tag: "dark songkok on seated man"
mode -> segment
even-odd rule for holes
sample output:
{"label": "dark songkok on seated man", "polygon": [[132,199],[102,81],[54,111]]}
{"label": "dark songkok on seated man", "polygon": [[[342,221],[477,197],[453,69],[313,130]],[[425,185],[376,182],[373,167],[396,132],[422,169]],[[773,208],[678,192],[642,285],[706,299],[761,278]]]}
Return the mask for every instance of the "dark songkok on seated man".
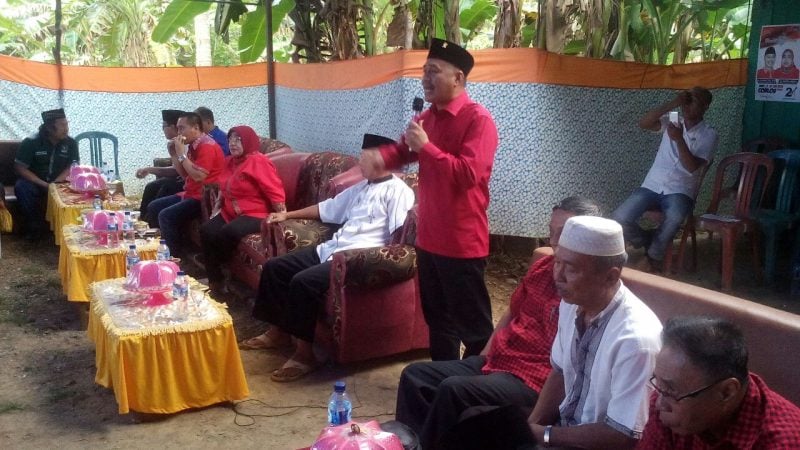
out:
{"label": "dark songkok on seated man", "polygon": [[25,219],[25,236],[27,240],[37,241],[48,228],[45,220],[45,206],[49,183],[66,181],[71,163],[80,159],[77,143],[69,135],[69,125],[63,108],[41,112],[42,122],[36,135],[23,139],[15,157],[15,169],[19,177],[15,185],[15,194]]}
{"label": "dark songkok on seated man", "polygon": [[[145,218],[149,204],[156,199],[176,194],[183,189],[184,180],[178,174],[176,169],[172,166],[166,167],[151,167],[138,168],[135,174],[137,178],[144,178],[149,175],[155,175],[157,178],[146,185],[143,192],[140,207],[140,211],[143,218]],[[174,144],[171,140],[178,135],[177,128],[177,121],[184,111],[167,109],[161,111],[162,119],[162,125],[161,129],[167,141],[166,145],[169,156],[174,155]]]}
{"label": "dark songkok on seated man", "polygon": [[321,363],[313,351],[316,323],[323,304],[322,300],[329,287],[333,254],[342,251],[382,246],[388,243],[392,234],[402,226],[414,202],[414,192],[398,177],[373,163],[373,159],[366,156],[384,146],[394,144],[393,140],[381,136],[365,135],[359,165],[362,174],[366,179],[346,189],[333,198],[299,210],[284,212],[272,212],[267,220],[271,222],[282,222],[288,219],[310,219],[342,225],[331,239],[316,246],[307,246],[281,256],[268,259],[263,268],[253,313],[255,318],[268,322],[271,326],[265,333],[241,342],[240,349],[270,349],[290,344],[292,336],[296,338],[296,351],[283,366],[272,373],[270,377],[275,382],[287,382],[297,380],[318,368]]}

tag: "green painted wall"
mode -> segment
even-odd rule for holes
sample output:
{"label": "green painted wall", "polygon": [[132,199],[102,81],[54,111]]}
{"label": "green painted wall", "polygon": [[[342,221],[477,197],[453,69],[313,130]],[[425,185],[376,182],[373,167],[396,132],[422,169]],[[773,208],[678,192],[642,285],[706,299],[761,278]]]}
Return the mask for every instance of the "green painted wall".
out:
{"label": "green painted wall", "polygon": [[779,136],[789,140],[795,148],[800,148],[800,103],[755,101],[754,96],[754,79],[757,68],[760,34],[762,25],[774,25],[800,23],[800,0],[755,0],[753,4],[752,19],[752,30],[750,40],[748,70],[748,81],[745,91],[745,106],[743,120],[742,143],[761,137]]}

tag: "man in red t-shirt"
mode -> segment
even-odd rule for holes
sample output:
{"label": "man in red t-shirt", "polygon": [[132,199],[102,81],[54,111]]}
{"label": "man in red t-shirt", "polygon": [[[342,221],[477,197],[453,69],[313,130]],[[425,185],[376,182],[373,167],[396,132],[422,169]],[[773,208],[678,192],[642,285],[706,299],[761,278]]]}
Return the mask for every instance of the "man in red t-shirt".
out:
{"label": "man in red t-shirt", "polygon": [[651,402],[649,419],[636,448],[641,449],[800,449],[800,409],[767,387],[762,379],[748,370],[748,352],[741,331],[727,320],[712,317],[688,316],[669,319],[662,332],[663,346],[657,358],[651,384],[655,390]]}
{"label": "man in red t-shirt", "polygon": [[[423,362],[409,365],[403,371],[398,389],[396,419],[410,427],[419,434],[422,448],[438,448],[440,439],[457,421],[462,411],[475,406],[517,405],[528,408],[534,407],[540,390],[550,371],[550,351],[557,331],[560,297],[557,292],[553,276],[554,257],[546,256],[536,261],[522,280],[512,296],[508,310],[500,320],[481,354],[460,360]],[[593,201],[578,197],[568,197],[554,207],[550,223],[550,243],[555,248],[564,224],[571,216],[582,215],[600,216],[600,209]]]}
{"label": "man in red t-shirt", "polygon": [[200,215],[203,185],[217,182],[224,166],[224,155],[218,144],[209,136],[202,131],[202,120],[198,114],[191,112],[185,112],[180,115],[177,124],[178,135],[173,139],[174,151],[170,153],[173,166],[180,176],[185,179],[184,191],[180,193],[152,201],[148,206],[147,219],[151,226],[159,227],[172,255],[181,255],[181,230],[184,224]]}

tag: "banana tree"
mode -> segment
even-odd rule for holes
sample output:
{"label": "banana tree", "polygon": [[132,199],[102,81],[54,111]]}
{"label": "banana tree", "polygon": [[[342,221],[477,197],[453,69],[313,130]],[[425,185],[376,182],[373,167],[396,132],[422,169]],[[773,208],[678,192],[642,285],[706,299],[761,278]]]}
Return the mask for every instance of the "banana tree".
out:
{"label": "banana tree", "polygon": [[[221,9],[218,5],[215,18],[215,32],[224,37],[231,22],[241,22],[242,30],[238,43],[241,63],[255,62],[263,53],[266,47],[266,12],[265,1],[261,0],[255,10],[248,10],[242,0],[228,0]],[[189,0],[172,0],[162,15],[152,34],[153,41],[162,43],[167,41],[181,29],[190,26],[195,16],[207,12],[211,7],[211,2],[200,2]],[[280,0],[272,5],[272,29],[277,30],[281,22],[295,6],[295,0]]]}
{"label": "banana tree", "polygon": [[497,17],[495,24],[493,48],[504,48],[519,47],[521,40],[521,2],[518,0],[497,0]]}

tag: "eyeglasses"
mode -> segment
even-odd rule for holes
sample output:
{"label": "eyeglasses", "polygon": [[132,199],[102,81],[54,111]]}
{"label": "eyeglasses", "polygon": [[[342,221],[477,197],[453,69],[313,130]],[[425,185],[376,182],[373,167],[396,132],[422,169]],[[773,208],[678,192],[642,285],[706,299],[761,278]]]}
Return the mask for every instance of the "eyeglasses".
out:
{"label": "eyeglasses", "polygon": [[720,379],[702,388],[696,390],[684,395],[675,397],[675,394],[670,393],[659,388],[656,383],[656,377],[654,374],[649,380],[650,386],[661,396],[667,399],[671,400],[675,402],[679,402],[687,398],[692,398],[696,397],[707,390],[711,388],[720,382],[727,378]]}
{"label": "eyeglasses", "polygon": [[228,139],[229,143],[241,143],[241,138],[237,136],[232,136]]}

